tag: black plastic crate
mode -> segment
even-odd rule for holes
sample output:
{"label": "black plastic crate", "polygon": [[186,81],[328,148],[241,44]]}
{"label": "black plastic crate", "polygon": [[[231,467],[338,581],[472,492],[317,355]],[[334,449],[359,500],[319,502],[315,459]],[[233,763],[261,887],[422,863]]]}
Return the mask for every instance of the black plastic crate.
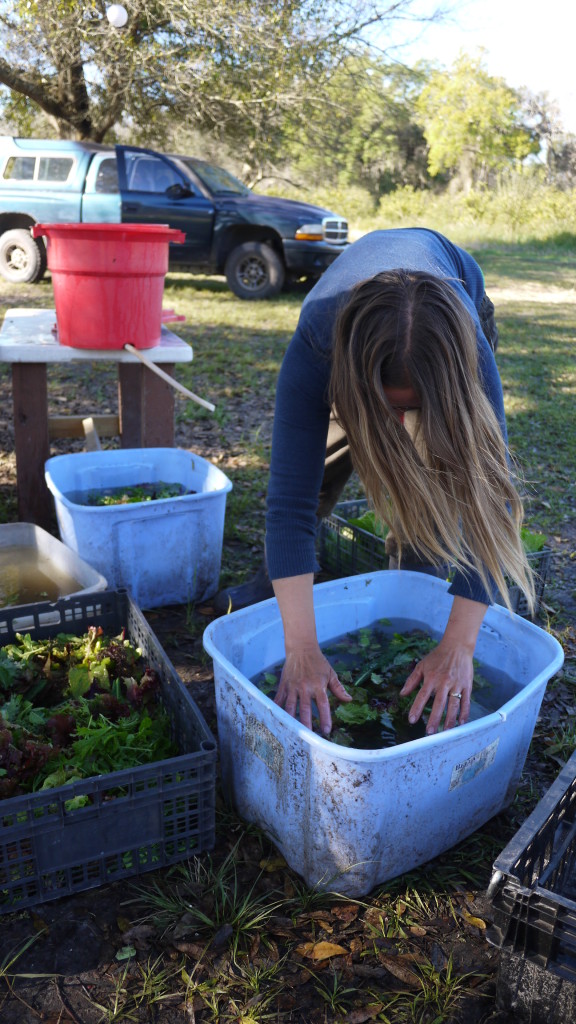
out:
{"label": "black plastic crate", "polygon": [[[105,634],[116,635],[125,627],[128,640],[141,649],[148,666],[156,670],[161,678],[161,697],[171,721],[173,739],[181,752],[179,756],[132,769],[113,772],[30,795],[0,800],[0,914],[17,910],[171,864],[213,847],[215,832],[216,741],[140,610],[125,591],[104,591],[32,605],[0,609],[0,646],[13,642],[17,633],[28,633],[37,640],[63,633],[82,635],[92,626],[101,626]],[[91,804],[72,810],[67,809],[67,802],[77,795],[89,795]]]}
{"label": "black plastic crate", "polygon": [[576,983],[576,753],[574,753],[532,813],[494,863],[494,873],[488,892],[493,909],[494,920],[487,932],[487,939],[494,945],[510,953],[518,955],[572,984]]}
{"label": "black plastic crate", "polygon": [[[389,560],[385,550],[385,540],[350,523],[349,519],[361,517],[369,508],[366,498],[337,504],[332,514],[321,521],[318,539],[318,558],[323,569],[337,577],[347,576],[388,569]],[[536,597],[534,615],[540,610],[545,587],[552,565],[552,550],[546,546],[542,551],[528,554],[528,558],[536,575],[535,583]],[[523,617],[529,617],[529,609],[525,596],[517,586],[511,584],[508,591],[513,611]]]}
{"label": "black plastic crate", "polygon": [[318,558],[321,565],[326,571],[338,577],[367,573],[372,571],[388,569],[389,560],[385,550],[385,540],[350,523],[348,519],[361,517],[368,509],[367,499],[342,502],[336,505],[332,513],[321,521],[318,538]]}

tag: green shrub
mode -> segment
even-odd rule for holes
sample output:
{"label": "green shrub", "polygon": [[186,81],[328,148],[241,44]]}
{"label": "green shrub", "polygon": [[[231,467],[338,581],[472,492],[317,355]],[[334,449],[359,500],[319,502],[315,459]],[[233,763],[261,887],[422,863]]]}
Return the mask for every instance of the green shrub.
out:
{"label": "green shrub", "polygon": [[381,197],[378,201],[365,189],[359,186],[298,187],[274,182],[259,191],[305,201],[333,210],[349,219],[351,240],[373,229],[421,226],[437,230],[464,246],[480,243],[551,243],[573,249],[576,238],[576,192],[561,190],[542,181],[539,169],[508,174],[494,187],[480,185],[467,192],[419,190],[407,185]]}
{"label": "green shrub", "polygon": [[539,241],[557,243],[566,247],[573,247],[576,234],[576,194],[570,190],[566,192],[540,181],[536,175],[518,174],[507,178],[495,188],[479,187],[466,193],[439,193],[419,191],[406,187],[381,198],[373,227],[425,226],[437,230],[463,245],[484,242],[522,243]]}

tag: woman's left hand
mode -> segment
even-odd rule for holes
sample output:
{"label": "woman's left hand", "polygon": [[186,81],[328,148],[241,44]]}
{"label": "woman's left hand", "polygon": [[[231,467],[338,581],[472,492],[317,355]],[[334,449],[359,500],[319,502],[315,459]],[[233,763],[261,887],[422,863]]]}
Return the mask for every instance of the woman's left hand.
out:
{"label": "woman's left hand", "polygon": [[455,597],[444,635],[436,647],[420,661],[407,679],[399,695],[406,696],[421,687],[411,707],[408,718],[412,725],[420,718],[425,707],[433,697],[433,703],[426,729],[427,735],[437,732],[445,712],[444,729],[448,729],[468,721],[473,681],[473,656],[479,631],[487,606],[461,597]]}
{"label": "woman's left hand", "polygon": [[444,711],[446,715],[443,729],[448,729],[468,721],[473,680],[473,661],[468,649],[460,647],[446,647],[441,640],[438,646],[422,659],[407,679],[400,693],[403,697],[414,692],[420,685],[420,689],[411,707],[408,717],[411,725],[418,721],[425,707],[434,695],[434,700],[426,728],[427,735],[438,731]]}

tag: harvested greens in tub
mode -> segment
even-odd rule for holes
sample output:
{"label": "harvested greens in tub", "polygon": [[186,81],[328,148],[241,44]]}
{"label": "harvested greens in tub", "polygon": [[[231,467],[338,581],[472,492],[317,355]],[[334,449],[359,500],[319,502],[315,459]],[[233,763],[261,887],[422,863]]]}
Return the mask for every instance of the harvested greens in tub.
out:
{"label": "harvested greens in tub", "polygon": [[[427,720],[433,701],[427,706],[420,720],[412,725],[408,721],[408,712],[415,696],[400,697],[400,690],[415,666],[437,643],[428,633],[385,619],[380,619],[372,625],[344,635],[322,646],[322,651],[353,699],[351,703],[340,703],[328,693],[334,725],[329,740],[338,745],[363,749],[376,749],[389,747],[425,736]],[[500,674],[498,695],[494,695],[492,682],[483,674],[481,666],[475,661],[474,685],[470,721],[492,712],[503,703],[502,678]],[[280,681],[282,663],[259,674],[252,680],[260,690],[273,699]],[[505,681],[504,693],[513,689],[512,680]],[[318,731],[317,717],[313,727]]]}

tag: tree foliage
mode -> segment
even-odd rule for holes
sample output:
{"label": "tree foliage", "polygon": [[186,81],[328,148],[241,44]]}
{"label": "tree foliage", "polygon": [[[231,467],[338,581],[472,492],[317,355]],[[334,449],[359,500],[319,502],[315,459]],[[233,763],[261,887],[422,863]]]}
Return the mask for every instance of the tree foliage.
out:
{"label": "tree foliage", "polygon": [[523,122],[521,100],[517,92],[511,88],[500,78],[490,76],[483,65],[482,56],[474,57],[461,53],[450,70],[440,69],[433,72],[417,100],[417,104],[429,149],[428,163],[430,174],[434,176],[446,172],[456,173],[463,187],[469,187],[474,183],[486,179],[489,173],[523,160],[529,155],[539,151],[540,145],[536,133]]}
{"label": "tree foliage", "polygon": [[297,159],[300,167],[319,170],[330,153],[330,175],[333,181],[346,185],[358,185],[366,189],[375,199],[399,185],[409,184],[421,188],[427,179],[426,161],[427,149],[422,129],[416,119],[416,99],[426,80],[426,67],[420,64],[411,69],[397,62],[390,62],[366,50],[349,57],[338,66],[328,80],[321,101],[321,109],[314,111],[314,148],[310,147],[309,140],[297,136],[288,143],[288,153]]}
{"label": "tree foliage", "polygon": [[356,185],[375,201],[395,187],[428,188],[432,178],[465,186],[489,181],[503,168],[517,165],[543,147],[550,179],[573,181],[573,142],[563,138],[554,107],[546,97],[516,91],[487,73],[480,57],[461,55],[450,70],[423,63],[409,69],[375,47],[374,38],[386,41],[386,28],[399,19],[418,20],[419,0],[223,0],[123,0],[129,16],[125,29],[114,29],[106,18],[107,0],[0,0],[0,115],[22,135],[53,135],[109,142],[123,140],[182,152],[202,141],[203,152],[217,162],[222,155],[248,181],[308,174],[337,186]]}
{"label": "tree foliage", "polygon": [[129,16],[125,29],[112,29],[106,17],[107,0],[0,0],[0,24],[4,45],[0,61],[0,83],[45,113],[59,136],[102,141],[109,138],[121,124],[129,124],[144,138],[161,139],[170,118],[229,141],[241,141],[249,163],[274,158],[280,150],[287,118],[304,126],[312,99],[320,94],[328,75],[377,22],[381,33],[388,20],[410,15],[414,0],[257,0],[124,0]]}

